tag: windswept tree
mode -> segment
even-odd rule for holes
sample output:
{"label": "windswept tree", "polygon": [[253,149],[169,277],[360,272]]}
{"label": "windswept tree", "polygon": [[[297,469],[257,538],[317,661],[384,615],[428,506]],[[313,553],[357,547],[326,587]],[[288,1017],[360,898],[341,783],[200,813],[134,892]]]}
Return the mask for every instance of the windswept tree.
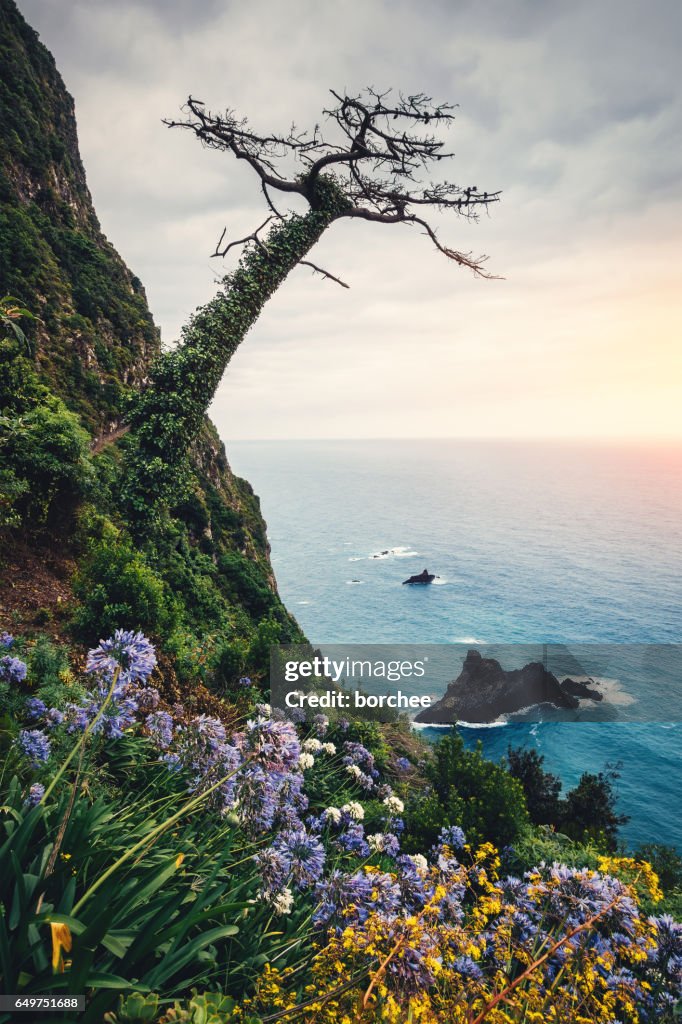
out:
{"label": "windswept tree", "polygon": [[[130,417],[132,435],[127,462],[126,493],[129,514],[141,532],[153,524],[156,512],[176,498],[189,449],[230,359],[268,299],[296,266],[304,266],[344,287],[349,287],[337,276],[306,258],[324,231],[336,221],[351,218],[386,225],[407,225],[421,230],[442,256],[486,278],[485,259],[444,245],[428,215],[434,211],[448,211],[470,220],[499,197],[499,193],[430,179],[434,165],[453,157],[436,133],[455,118],[451,104],[436,104],[426,95],[396,96],[369,89],[356,97],[331,91],[336,104],[323,111],[329,131],[300,132],[294,125],[287,134],[259,134],[231,111],[216,116],[201,101],[190,97],[184,109],[185,120],[164,122],[193,132],[203,145],[245,162],[254,170],[269,216],[249,236],[231,241],[224,230],[213,255],[224,258],[233,248],[243,248],[236,269],[225,277],[218,295],[195,314],[183,330],[179,346],[159,359]],[[281,208],[292,195],[308,204],[304,214]]]}

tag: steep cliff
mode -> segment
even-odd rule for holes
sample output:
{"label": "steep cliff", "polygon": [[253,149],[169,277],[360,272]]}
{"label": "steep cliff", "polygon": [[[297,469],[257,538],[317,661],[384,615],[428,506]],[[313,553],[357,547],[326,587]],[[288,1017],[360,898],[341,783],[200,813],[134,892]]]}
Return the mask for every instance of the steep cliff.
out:
{"label": "steep cliff", "polygon": [[92,202],[78,148],[74,105],[50,55],[11,0],[0,1],[0,296],[11,295],[38,319],[21,319],[25,343],[0,330],[0,450],[4,459],[0,475],[0,617],[61,632],[71,630],[80,640],[91,641],[114,625],[147,628],[188,671],[208,666],[227,678],[263,659],[268,640],[299,638],[300,630],[281,604],[270,565],[268,542],[258,500],[248,483],[231,473],[222,443],[208,418],[192,448],[190,481],[158,533],[140,550],[129,537],[120,502],[121,449],[126,447],[126,413],[133,395],[142,388],[161,344],[141,285],[102,233]]}

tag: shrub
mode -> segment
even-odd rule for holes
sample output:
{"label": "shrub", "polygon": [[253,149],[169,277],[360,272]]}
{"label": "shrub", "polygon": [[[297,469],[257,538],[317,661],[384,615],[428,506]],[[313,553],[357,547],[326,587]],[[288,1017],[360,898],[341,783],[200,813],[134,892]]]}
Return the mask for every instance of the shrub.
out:
{"label": "shrub", "polygon": [[618,777],[617,771],[607,770],[596,774],[584,773],[581,777],[577,786],[567,794],[565,800],[561,801],[558,826],[568,835],[579,842],[596,841],[606,850],[615,850],[617,846],[619,827],[629,820],[628,816],[617,814],[614,784]]}
{"label": "shrub", "polygon": [[408,810],[408,826],[414,842],[424,848],[435,840],[434,831],[442,825],[458,825],[464,830],[472,843],[491,842],[500,847],[504,847],[513,842],[528,823],[529,818],[522,786],[504,767],[485,760],[480,745],[474,750],[467,750],[459,733],[453,731],[435,746],[433,759],[426,771],[433,793],[428,803],[420,796]]}
{"label": "shrub", "polygon": [[244,605],[251,614],[256,617],[263,617],[277,603],[273,592],[268,586],[257,566],[248,558],[236,552],[221,555],[218,563],[220,574],[225,582],[228,594],[235,602]]}
{"label": "shrub", "polygon": [[559,818],[559,804],[562,785],[560,778],[543,770],[544,757],[535,750],[509,747],[507,757],[510,774],[520,782],[523,788],[530,818],[533,823],[539,825],[556,824]]}
{"label": "shrub", "polygon": [[86,493],[94,474],[89,455],[90,438],[76,414],[69,411],[63,401],[50,393],[39,382],[31,364],[22,354],[20,340],[16,338],[0,341],[0,449],[4,467],[0,476],[0,525],[15,525],[23,517],[36,524],[44,524],[51,515],[70,509],[76,501]]}
{"label": "shrub", "polygon": [[74,613],[73,628],[75,635],[85,642],[96,642],[101,636],[113,633],[116,628],[132,629],[141,628],[153,635],[165,636],[177,625],[178,613],[176,604],[161,580],[128,541],[109,532],[102,539],[92,542],[90,550],[74,580],[74,593],[81,603]]}

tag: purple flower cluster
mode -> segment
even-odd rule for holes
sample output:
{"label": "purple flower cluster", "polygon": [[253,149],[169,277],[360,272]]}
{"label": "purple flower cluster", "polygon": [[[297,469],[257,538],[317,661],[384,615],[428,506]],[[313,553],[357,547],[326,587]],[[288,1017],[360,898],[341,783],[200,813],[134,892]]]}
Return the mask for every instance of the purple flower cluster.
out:
{"label": "purple flower cluster", "polygon": [[24,802],[24,803],[27,808],[31,808],[37,806],[42,799],[46,788],[40,783],[35,783],[30,786],[29,792]]}
{"label": "purple flower cluster", "polygon": [[[52,728],[66,722],[68,732],[83,731],[91,726],[94,733],[101,733],[109,739],[119,738],[135,723],[137,713],[150,711],[158,705],[159,695],[155,688],[139,686],[149,675],[156,663],[154,648],[143,634],[117,630],[114,636],[89,652],[87,662],[87,671],[98,676],[94,690],[80,704],[69,703],[63,712],[57,708],[48,708],[40,698],[32,697],[25,702],[28,719]],[[112,682],[119,667],[119,672],[113,692],[110,693]]]}
{"label": "purple flower cluster", "polygon": [[303,826],[279,832],[271,846],[254,856],[262,881],[262,891],[267,899],[272,899],[290,883],[302,891],[314,885],[322,877],[325,861],[325,853],[324,848],[318,837],[307,832]]}
{"label": "purple flower cluster", "polygon": [[105,708],[103,714],[98,718],[107,697],[108,690],[103,685],[97,692],[86,699],[85,703],[67,705],[65,717],[68,723],[68,732],[83,731],[90,726],[94,734],[101,733],[109,739],[121,738],[125,731],[133,726],[136,720],[137,704],[132,698],[125,696],[125,688],[121,692],[117,688]]}
{"label": "purple flower cluster", "polygon": [[31,697],[26,700],[25,707],[28,719],[37,720],[46,715],[48,709],[46,704],[39,698],[35,697]]}
{"label": "purple flower cluster", "polygon": [[13,646],[14,642],[14,637],[6,631],[2,631],[0,634],[0,648],[8,650]]}
{"label": "purple flower cluster", "polygon": [[226,728],[219,719],[206,715],[195,716],[187,725],[174,728],[172,715],[161,711],[148,716],[145,722],[152,740],[164,753],[161,759],[173,770],[184,770],[188,779],[188,790],[193,793],[200,793],[213,788],[209,804],[222,812],[232,810],[235,805],[236,772],[242,764],[241,750],[227,740]]}
{"label": "purple flower cluster", "polygon": [[318,738],[323,738],[327,733],[329,725],[329,720],[327,716],[321,713],[320,713],[313,716],[312,723],[313,730]]}
{"label": "purple flower cluster", "polygon": [[333,926],[338,934],[348,924],[364,923],[371,912],[376,912],[389,916],[401,915],[401,890],[393,874],[362,870],[348,875],[336,869],[330,873],[329,877],[316,885],[314,895],[318,905],[313,915],[313,924],[317,927]]}
{"label": "purple flower cluster", "polygon": [[379,773],[375,767],[375,760],[373,754],[360,743],[349,741],[344,741],[342,762],[346,767],[354,781],[367,791],[375,789],[375,780],[379,778]]}
{"label": "purple flower cluster", "polygon": [[162,711],[155,711],[148,715],[145,721],[145,725],[150,735],[158,747],[165,750],[171,745],[174,733],[174,728],[173,719],[169,712]]}
{"label": "purple flower cluster", "polygon": [[370,848],[365,838],[365,833],[363,825],[354,821],[350,821],[345,830],[339,833],[335,840],[337,846],[346,852],[354,854],[363,859],[369,856],[370,852]]}
{"label": "purple flower cluster", "polygon": [[443,847],[447,847],[452,850],[463,850],[466,842],[466,838],[462,829],[458,826],[453,826],[444,827],[439,834],[438,845],[436,848],[439,853]]}
{"label": "purple flower cluster", "polygon": [[8,655],[4,655],[0,660],[0,681],[12,684],[17,684],[23,682],[27,675],[27,666],[21,659]]}
{"label": "purple flower cluster", "polygon": [[375,762],[374,755],[360,743],[346,740],[343,744],[343,752],[342,763],[345,765],[356,765],[366,772],[371,773],[375,770]]}
{"label": "purple flower cluster", "polygon": [[46,762],[50,755],[51,747],[49,738],[40,729],[34,729],[30,730],[21,730],[18,737],[18,743],[24,753],[36,767],[42,763]]}
{"label": "purple flower cluster", "polygon": [[101,676],[105,680],[110,682],[118,670],[118,685],[123,686],[133,683],[146,681],[156,667],[157,661],[153,645],[142,633],[118,629],[109,640],[101,640],[98,647],[89,651],[85,671]]}

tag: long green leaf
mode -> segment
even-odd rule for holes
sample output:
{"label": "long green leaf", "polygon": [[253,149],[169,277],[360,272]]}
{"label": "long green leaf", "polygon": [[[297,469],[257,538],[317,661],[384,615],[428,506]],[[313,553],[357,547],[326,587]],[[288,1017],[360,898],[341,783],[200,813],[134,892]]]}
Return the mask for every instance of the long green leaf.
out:
{"label": "long green leaf", "polygon": [[163,985],[166,980],[177,973],[195,958],[197,954],[207,946],[220,939],[234,936],[240,931],[236,925],[226,925],[221,927],[210,930],[184,945],[181,950],[173,956],[166,956],[161,963],[151,973],[146,976],[146,982],[154,989]]}

